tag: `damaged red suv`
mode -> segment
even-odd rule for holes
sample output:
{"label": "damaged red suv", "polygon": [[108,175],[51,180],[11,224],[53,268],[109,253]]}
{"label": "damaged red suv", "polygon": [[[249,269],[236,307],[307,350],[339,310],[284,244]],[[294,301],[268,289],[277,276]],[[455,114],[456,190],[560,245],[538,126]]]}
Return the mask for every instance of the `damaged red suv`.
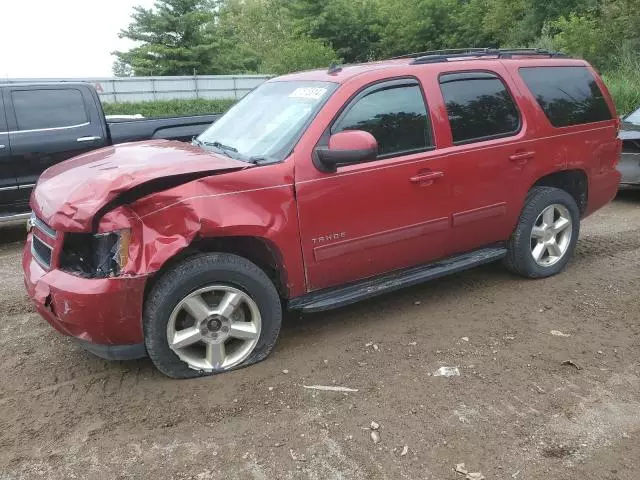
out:
{"label": "damaged red suv", "polygon": [[55,328],[103,358],[130,359],[148,355],[160,371],[177,379],[234,370],[265,359],[277,340],[284,308],[315,313],[500,259],[510,270],[528,278],[548,277],[563,270],[574,253],[582,219],[608,203],[618,190],[619,124],[611,97],[596,72],[586,62],[543,51],[473,50],[442,54],[429,53],[380,62],[299,73],[272,79],[249,94],[190,145],[171,141],[152,141],[108,147],[56,165],[42,174],[31,200],[33,214],[23,260],[26,287],[40,314]]}

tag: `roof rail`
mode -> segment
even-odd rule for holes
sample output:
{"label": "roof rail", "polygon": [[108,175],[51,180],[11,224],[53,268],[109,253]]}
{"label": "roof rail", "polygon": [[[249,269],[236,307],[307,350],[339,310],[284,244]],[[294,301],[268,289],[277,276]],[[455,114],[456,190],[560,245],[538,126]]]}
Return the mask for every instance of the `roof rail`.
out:
{"label": "roof rail", "polygon": [[521,48],[509,49],[496,49],[486,48],[484,49],[461,49],[452,53],[437,53],[429,52],[425,55],[413,56],[405,56],[396,58],[414,58],[411,64],[425,64],[447,62],[451,59],[471,57],[481,58],[484,57],[494,57],[500,59],[507,59],[516,56],[541,56],[549,58],[567,58],[565,54],[542,49]]}
{"label": "roof rail", "polygon": [[457,48],[453,49],[445,49],[426,51],[411,53],[393,57],[390,59],[394,60],[396,59],[415,58],[432,55],[447,55],[462,53],[468,53],[485,52],[492,49],[490,48]]}

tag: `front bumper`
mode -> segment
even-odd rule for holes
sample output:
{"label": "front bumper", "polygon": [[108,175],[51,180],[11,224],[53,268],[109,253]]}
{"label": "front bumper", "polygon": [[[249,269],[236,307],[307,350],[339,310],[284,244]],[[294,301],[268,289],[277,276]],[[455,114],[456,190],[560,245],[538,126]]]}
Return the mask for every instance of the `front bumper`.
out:
{"label": "front bumper", "polygon": [[34,303],[39,314],[58,331],[63,334],[74,337],[87,349],[104,358],[116,358],[123,359],[140,358],[144,352],[142,325],[142,315],[144,292],[147,277],[119,277],[99,279],[84,278],[67,273],[54,267],[48,271],[34,258],[31,248],[33,233],[29,233],[23,255],[24,282],[27,292]]}
{"label": "front bumper", "polygon": [[618,165],[618,169],[622,176],[620,184],[621,188],[635,188],[640,187],[640,153],[633,153],[623,152],[620,161]]}

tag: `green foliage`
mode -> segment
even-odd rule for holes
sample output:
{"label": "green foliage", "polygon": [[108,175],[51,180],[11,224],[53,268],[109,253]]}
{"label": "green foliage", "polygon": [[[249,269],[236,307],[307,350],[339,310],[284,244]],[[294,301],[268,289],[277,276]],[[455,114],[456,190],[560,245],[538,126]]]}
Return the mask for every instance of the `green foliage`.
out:
{"label": "green foliage", "polygon": [[586,59],[591,62],[597,64],[608,58],[605,41],[603,43],[603,33],[599,24],[599,20],[592,15],[579,16],[572,13],[569,17],[561,17],[549,25],[558,32],[552,38],[552,44],[557,50],[565,51]]}
{"label": "green foliage", "polygon": [[146,117],[155,117],[206,114],[222,113],[229,109],[235,102],[234,100],[211,100],[200,99],[196,100],[178,100],[139,102],[104,103],[103,106],[106,115],[130,115],[141,114]]}
{"label": "green foliage", "polygon": [[373,59],[378,55],[382,31],[382,17],[385,0],[326,0],[322,1],[312,0],[280,0],[282,4],[286,3],[293,19],[293,26],[300,35],[320,40],[334,49],[336,55],[348,63],[366,61]]}
{"label": "green foliage", "polygon": [[637,58],[629,59],[622,66],[603,75],[603,79],[614,99],[619,114],[627,114],[640,107],[640,62]]}
{"label": "green foliage", "polygon": [[114,63],[112,68],[114,76],[119,77],[128,77],[133,76],[134,72],[132,67],[124,61],[122,59],[118,58]]}
{"label": "green foliage", "polygon": [[328,66],[332,63],[338,61],[336,54],[322,39],[314,38],[304,34],[295,32],[294,20],[284,0],[228,0],[220,12],[220,23],[219,30],[225,37],[233,39],[234,48],[244,52],[249,57],[255,59],[253,70],[260,73],[279,74],[295,71]]}
{"label": "green foliage", "polygon": [[121,36],[136,41],[139,45],[128,52],[118,52],[114,70],[115,75],[191,75],[195,71],[200,74],[264,73],[279,74],[300,70],[325,67],[334,62],[348,63],[380,59],[411,52],[435,49],[469,47],[514,47],[533,46],[564,51],[570,55],[586,59],[605,74],[623,111],[637,100],[635,86],[640,78],[640,0],[294,0],[157,0],[152,9],[135,7],[130,26],[121,31]]}
{"label": "green foliage", "polygon": [[156,0],[153,8],[134,7],[131,24],[118,35],[141,44],[127,52],[114,52],[121,64],[129,65],[136,75],[191,75],[196,71],[201,74],[214,73],[225,73],[226,66],[213,61],[220,49],[220,44],[214,35],[217,3],[215,0]]}
{"label": "green foliage", "polygon": [[260,67],[260,73],[267,73],[282,74],[296,71],[307,70],[320,67],[327,67],[333,63],[338,62],[335,52],[329,47],[319,41],[306,37],[284,40],[277,49],[273,49],[266,55]]}
{"label": "green foliage", "polygon": [[616,0],[601,4],[587,13],[582,15],[573,14],[567,17],[561,17],[550,24],[557,32],[553,37],[556,46],[571,54],[585,58],[599,68],[606,71],[621,68],[638,63],[640,42],[640,0]]}

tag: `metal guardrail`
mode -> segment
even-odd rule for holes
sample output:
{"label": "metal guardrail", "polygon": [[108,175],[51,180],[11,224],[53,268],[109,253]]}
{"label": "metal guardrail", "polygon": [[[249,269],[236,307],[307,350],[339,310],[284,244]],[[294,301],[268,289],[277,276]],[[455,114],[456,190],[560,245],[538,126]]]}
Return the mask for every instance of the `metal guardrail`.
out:
{"label": "metal guardrail", "polygon": [[46,78],[34,79],[30,78],[8,79],[2,79],[1,83],[79,81],[91,83],[96,89],[103,102],[130,102],[179,99],[239,99],[271,77],[266,75],[222,75],[200,76],[123,77],[109,78]]}

